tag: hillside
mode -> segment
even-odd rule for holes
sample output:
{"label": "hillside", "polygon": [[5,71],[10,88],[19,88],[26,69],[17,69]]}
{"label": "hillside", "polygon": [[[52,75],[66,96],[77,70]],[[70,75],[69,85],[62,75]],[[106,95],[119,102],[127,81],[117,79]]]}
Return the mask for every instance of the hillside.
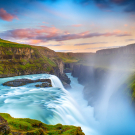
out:
{"label": "hillside", "polygon": [[14,118],[12,117],[8,114],[4,113],[0,113],[0,135],[84,135],[80,127],[61,125],[62,124],[52,125],[48,125],[41,122],[40,121],[27,118]]}
{"label": "hillside", "polygon": [[67,77],[63,72],[63,68],[64,66],[62,61],[53,50],[48,49],[47,47],[33,46],[29,45],[21,44],[16,43],[0,39],[0,77],[5,77],[22,75],[33,74],[46,73],[53,74],[59,77],[62,81],[63,82],[70,83],[69,79]]}
{"label": "hillside", "polygon": [[64,63],[68,63],[79,62],[82,60],[83,60],[89,57],[93,56],[94,53],[71,53],[73,52],[67,53],[61,52],[57,52],[57,55],[62,59]]}

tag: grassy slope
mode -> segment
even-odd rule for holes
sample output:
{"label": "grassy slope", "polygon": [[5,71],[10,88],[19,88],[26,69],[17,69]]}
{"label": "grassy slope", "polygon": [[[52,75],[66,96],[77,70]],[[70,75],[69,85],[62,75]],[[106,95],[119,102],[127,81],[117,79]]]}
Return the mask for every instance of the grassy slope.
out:
{"label": "grassy slope", "polygon": [[57,52],[58,56],[62,59],[64,63],[70,63],[79,62],[80,58],[76,57],[73,57],[68,54],[70,53],[63,53]]}
{"label": "grassy slope", "polygon": [[0,47],[9,47],[22,48],[32,48],[30,45],[22,44],[17,43],[5,40],[1,39],[0,40]]}
{"label": "grassy slope", "polygon": [[[0,45],[1,49],[0,50],[2,50],[1,54],[9,56],[10,54],[10,56],[14,55],[12,51],[12,49],[19,49],[17,48],[24,49],[31,49],[35,51],[32,54],[32,58],[30,59],[15,59],[15,58],[11,60],[1,60],[0,63],[0,74],[17,74],[22,73],[22,75],[25,69],[25,72],[36,72],[40,71],[45,72],[53,72],[53,67],[55,67],[57,66],[54,61],[46,56],[41,54],[40,51],[40,50],[53,52],[53,51],[45,47],[37,47],[28,45],[20,44],[4,40],[0,39]],[[55,61],[57,59],[57,57],[55,57]]]}
{"label": "grassy slope", "polygon": [[9,126],[11,131],[9,135],[12,135],[12,132],[16,132],[18,134],[20,133],[22,135],[27,135],[25,134],[34,135],[84,135],[84,134],[81,129],[80,127],[70,126],[58,124],[56,125],[48,125],[41,122],[40,121],[27,118],[14,118],[9,115],[10,114],[4,113],[0,113],[1,116],[6,120],[7,120]]}

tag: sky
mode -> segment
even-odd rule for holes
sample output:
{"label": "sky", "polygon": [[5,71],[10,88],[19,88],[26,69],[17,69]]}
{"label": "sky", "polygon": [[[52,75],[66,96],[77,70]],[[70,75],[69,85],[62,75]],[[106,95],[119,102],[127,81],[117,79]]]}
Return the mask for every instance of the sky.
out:
{"label": "sky", "polygon": [[0,0],[0,38],[20,43],[33,45],[40,46],[44,46],[58,52],[95,52],[98,50],[109,48],[114,48],[130,44],[135,43],[135,0]]}

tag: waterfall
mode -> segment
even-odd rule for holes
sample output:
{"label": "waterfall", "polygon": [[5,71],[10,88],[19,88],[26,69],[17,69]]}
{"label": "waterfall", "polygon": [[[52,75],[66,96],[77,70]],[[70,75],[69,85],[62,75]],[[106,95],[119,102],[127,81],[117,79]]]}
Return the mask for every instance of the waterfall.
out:
{"label": "waterfall", "polygon": [[[62,89],[61,90],[65,93],[64,99],[62,99],[62,104],[56,107],[54,113],[55,111],[55,118],[52,120],[56,121],[56,120],[60,121],[60,123],[68,125],[72,125],[81,126],[84,131],[86,135],[97,135],[97,134],[93,129],[93,127],[90,127],[96,123],[93,114],[93,108],[87,106],[87,101],[84,101],[82,94],[83,86],[79,84],[76,78],[71,77],[71,74],[66,74],[70,77],[71,80],[71,84],[72,88],[69,93],[67,90],[65,90],[61,82],[58,77],[54,76],[50,76],[50,77],[53,87],[57,87]],[[75,98],[73,97],[72,96],[73,93],[70,94],[70,92],[74,92],[76,93],[74,95],[78,96],[80,100],[79,103],[75,101],[76,97]],[[83,105],[81,105],[82,103],[83,101]],[[55,121],[54,123],[56,124]],[[76,82],[73,82],[74,81]],[[87,115],[89,116],[86,116]],[[90,118],[91,117],[93,118]]]}
{"label": "waterfall", "polygon": [[[28,118],[37,119],[45,123],[50,124],[55,124],[60,123],[66,125],[70,125],[81,126],[83,131],[87,135],[97,135],[97,134],[94,128],[93,123],[97,123],[94,121],[93,112],[93,108],[87,106],[87,102],[82,98],[82,94],[83,86],[81,86],[76,80],[76,83],[72,84],[72,90],[68,91],[64,88],[59,78],[53,75],[43,74],[37,74],[35,75],[27,75],[23,76],[6,78],[2,78],[0,81],[1,82],[0,87],[1,91],[0,92],[0,108],[1,112],[10,113],[13,117],[17,117]],[[28,84],[23,86],[17,87],[12,87],[2,86],[1,84],[4,82],[11,80],[18,79],[22,79],[20,78],[34,79],[32,80],[39,79],[47,78],[51,79],[52,85],[54,87],[46,88],[38,88],[34,85],[38,83],[36,83]],[[75,92],[75,90],[78,90],[78,97],[73,97],[71,91],[72,91]],[[77,98],[81,99],[80,101],[76,100]],[[72,77],[70,81],[74,80]]]}

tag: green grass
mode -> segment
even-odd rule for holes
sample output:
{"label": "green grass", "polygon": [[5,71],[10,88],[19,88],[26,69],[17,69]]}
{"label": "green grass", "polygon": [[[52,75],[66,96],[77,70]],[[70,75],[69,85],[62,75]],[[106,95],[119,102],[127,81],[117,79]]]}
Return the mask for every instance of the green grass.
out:
{"label": "green grass", "polygon": [[22,44],[17,43],[8,41],[6,40],[0,39],[0,47],[4,47],[9,48],[9,47],[14,48],[32,48],[30,45]]}
{"label": "green grass", "polygon": [[74,58],[69,59],[71,58],[62,58],[61,56],[61,60],[62,59],[64,63],[75,63],[76,61],[76,64],[79,60],[80,59]]}
{"label": "green grass", "polygon": [[64,63],[70,63],[79,62],[80,60],[81,59],[76,57],[72,57],[68,54],[70,53],[57,53],[59,57],[60,58],[61,58]]}
{"label": "green grass", "polygon": [[[53,56],[48,58],[47,53],[53,53],[53,51],[45,47],[39,47],[27,45],[16,43],[0,39],[0,46],[1,56],[4,58],[0,60],[0,75],[4,77],[8,76],[21,75],[25,74],[25,73],[29,74],[36,73],[54,73],[54,68],[58,67],[57,66],[57,61],[59,57],[58,58]],[[32,53],[31,54],[31,58],[28,58],[26,55],[27,51],[27,48],[34,52]],[[14,49],[18,48],[17,49],[19,48],[23,50],[18,51]],[[19,55],[20,59],[19,57],[18,59],[14,56]],[[26,48],[25,50],[22,49]],[[13,53],[17,52],[16,54]],[[25,55],[25,58],[22,57],[24,57]]]}
{"label": "green grass", "polygon": [[31,135],[84,135],[84,134],[81,129],[80,127],[71,126],[59,124],[55,125],[48,125],[37,120],[35,120],[27,118],[14,118],[9,115],[10,114],[4,113],[0,113],[1,116],[5,119],[6,119],[11,130],[11,133],[10,134],[12,135],[12,132],[16,132],[21,134],[22,135],[26,135],[28,133]]}

